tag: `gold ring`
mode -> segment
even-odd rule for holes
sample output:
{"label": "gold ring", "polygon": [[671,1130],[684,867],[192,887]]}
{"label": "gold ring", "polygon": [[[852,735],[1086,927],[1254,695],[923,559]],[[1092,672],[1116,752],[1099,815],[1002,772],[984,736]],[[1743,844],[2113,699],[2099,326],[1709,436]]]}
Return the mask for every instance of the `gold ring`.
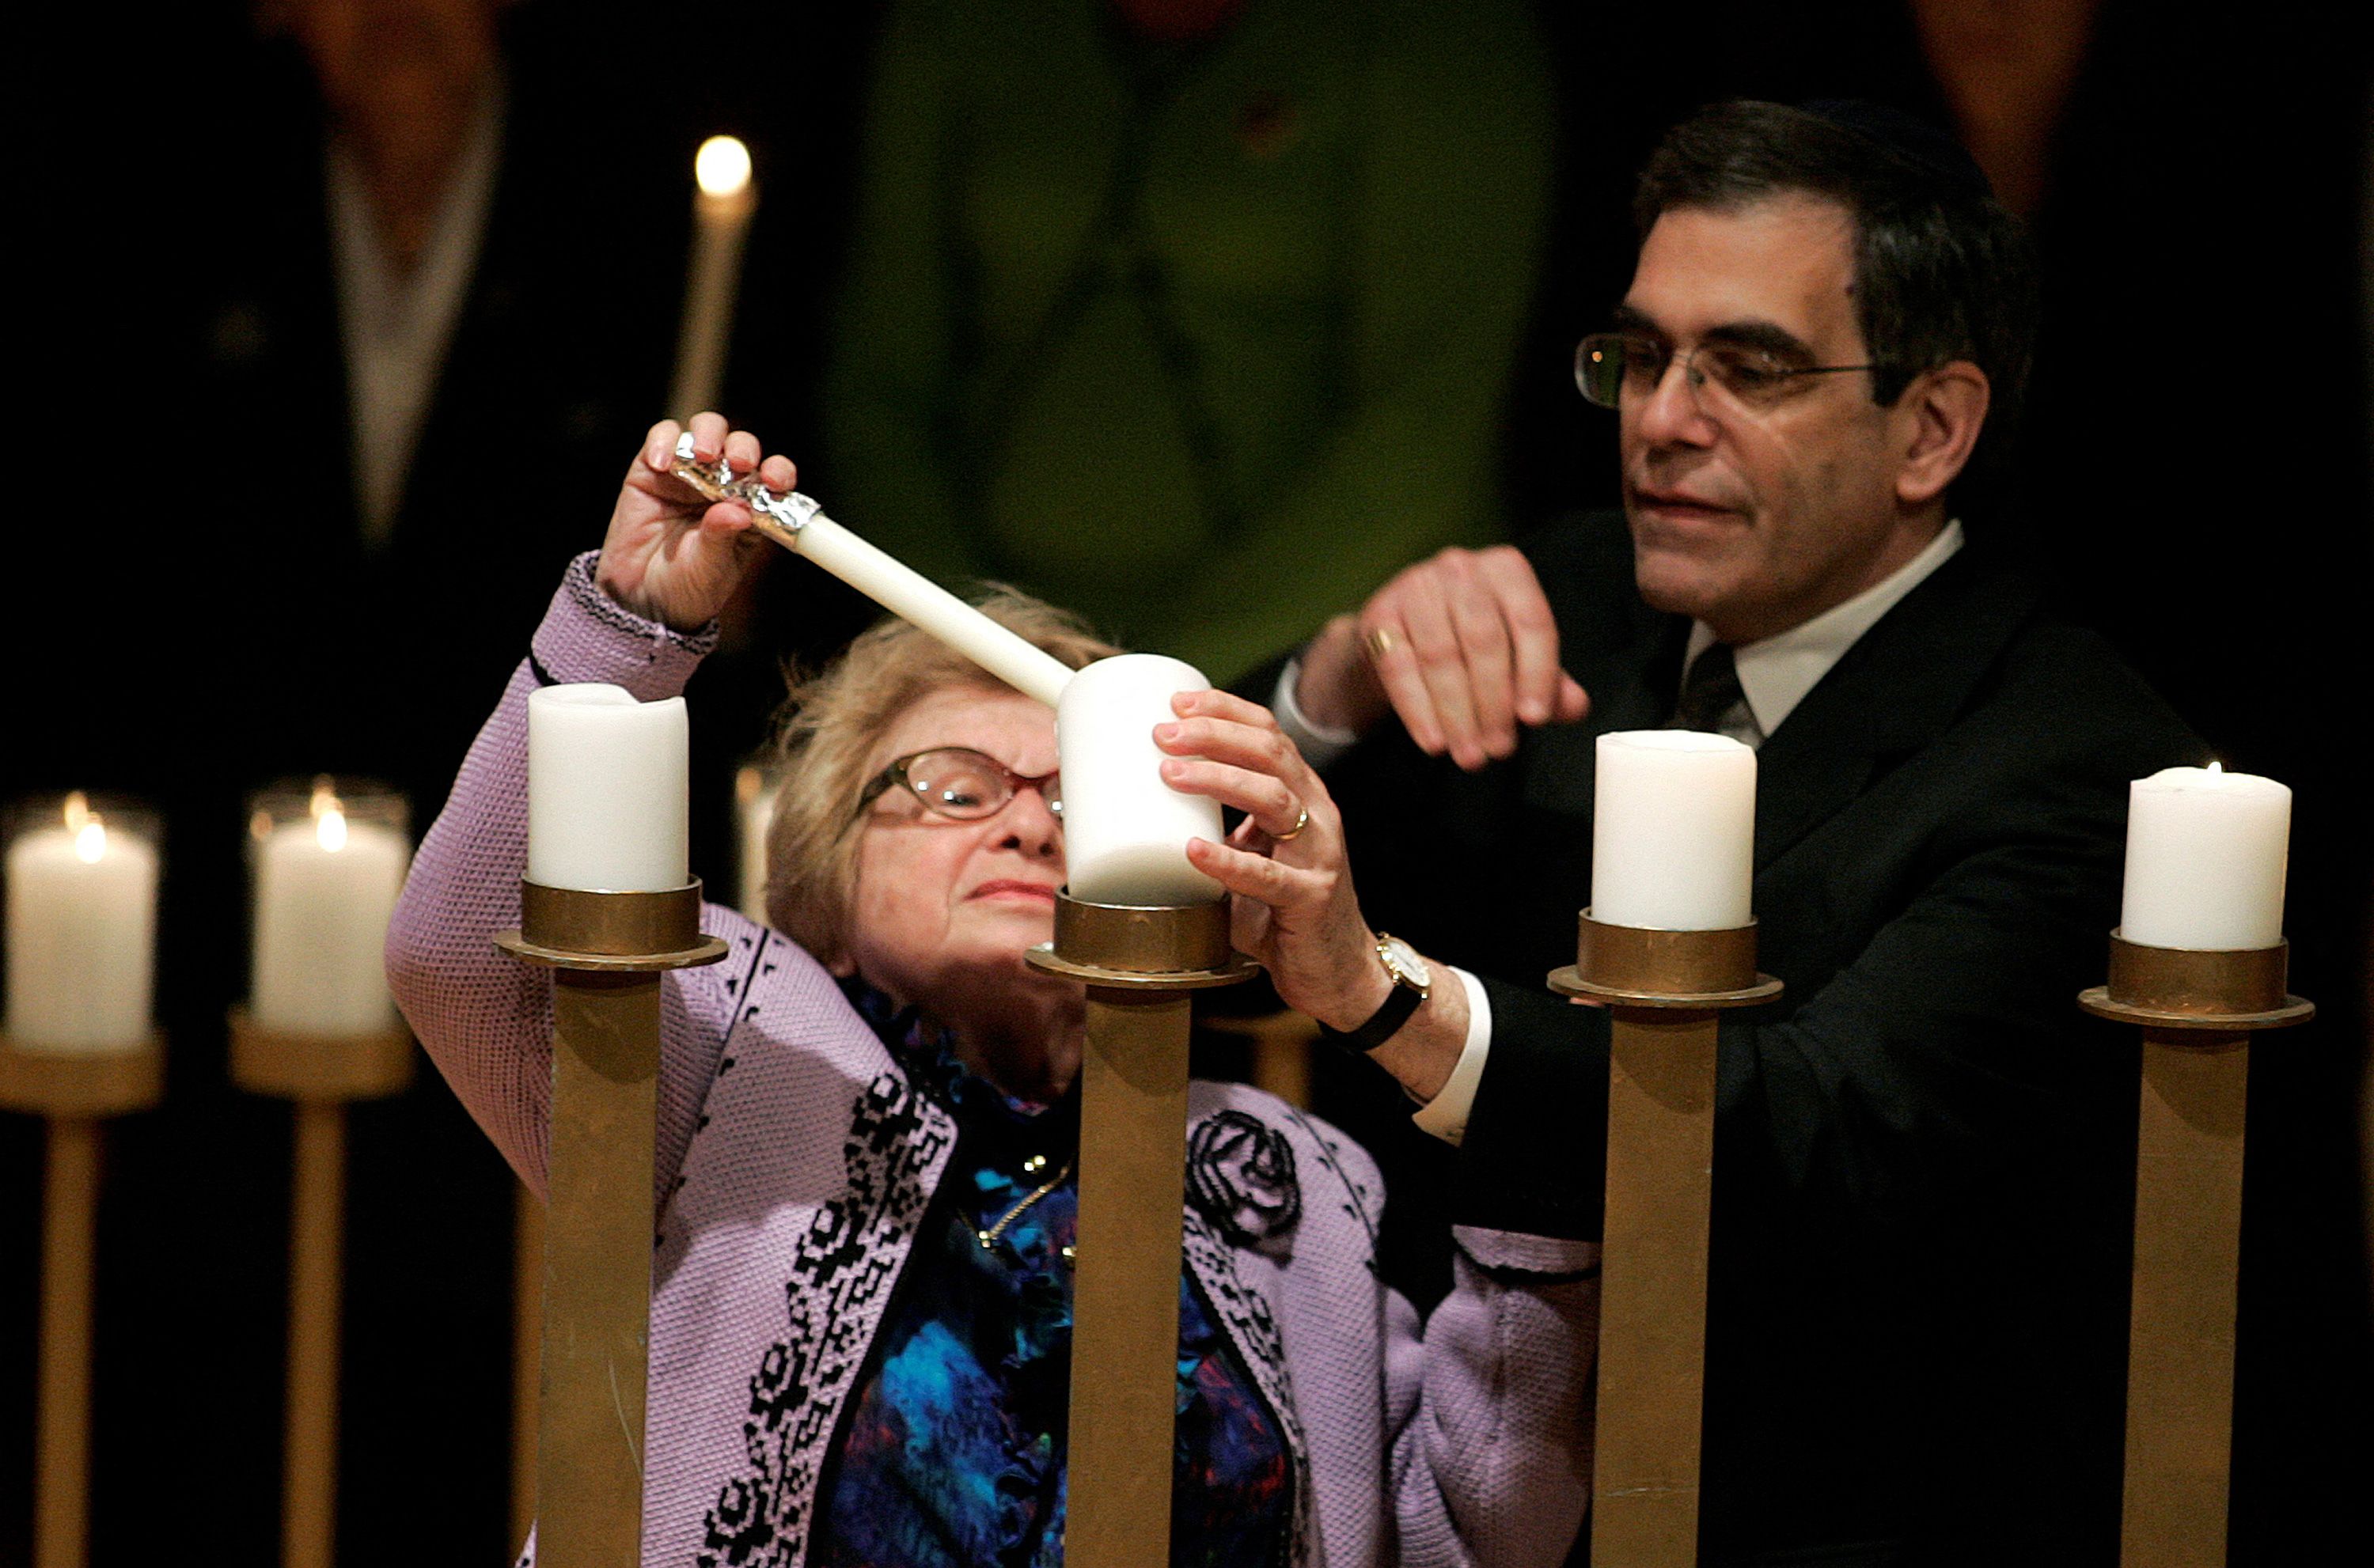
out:
{"label": "gold ring", "polygon": [[1366,640],[1373,660],[1381,661],[1389,656],[1396,646],[1397,640],[1390,628],[1377,626],[1369,632]]}
{"label": "gold ring", "polygon": [[1293,839],[1300,835],[1308,826],[1310,819],[1307,806],[1299,809],[1298,821],[1291,830],[1283,834],[1275,834],[1271,835],[1274,843],[1280,844]]}

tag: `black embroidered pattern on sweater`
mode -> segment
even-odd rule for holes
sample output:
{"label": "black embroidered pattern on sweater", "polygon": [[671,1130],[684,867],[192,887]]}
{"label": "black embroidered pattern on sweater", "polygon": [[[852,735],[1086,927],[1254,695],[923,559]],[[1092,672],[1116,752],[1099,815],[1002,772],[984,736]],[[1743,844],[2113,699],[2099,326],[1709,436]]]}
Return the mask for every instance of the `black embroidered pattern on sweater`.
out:
{"label": "black embroidered pattern on sweater", "polygon": [[1284,1134],[1244,1110],[1222,1109],[1194,1125],[1187,1141],[1185,1182],[1188,1198],[1230,1244],[1254,1248],[1294,1229],[1301,1216],[1301,1200],[1293,1150]]}
{"label": "black embroidered pattern on sweater", "polygon": [[802,1560],[815,1519],[817,1485],[840,1407],[852,1393],[875,1326],[929,1201],[930,1174],[952,1150],[955,1129],[946,1112],[896,1074],[878,1075],[857,1098],[844,1151],[848,1188],[820,1209],[799,1243],[786,1291],[787,1334],[766,1350],[749,1383],[750,1399],[743,1429],[748,1469],[723,1484],[706,1516],[698,1568],[789,1568]]}
{"label": "black embroidered pattern on sweater", "polygon": [[1267,1299],[1243,1282],[1236,1269],[1235,1249],[1201,1211],[1192,1209],[1183,1216],[1182,1239],[1186,1258],[1276,1421],[1293,1465],[1292,1508],[1286,1562],[1288,1568],[1305,1568],[1309,1561],[1311,1488],[1308,1440],[1295,1405],[1282,1339]]}

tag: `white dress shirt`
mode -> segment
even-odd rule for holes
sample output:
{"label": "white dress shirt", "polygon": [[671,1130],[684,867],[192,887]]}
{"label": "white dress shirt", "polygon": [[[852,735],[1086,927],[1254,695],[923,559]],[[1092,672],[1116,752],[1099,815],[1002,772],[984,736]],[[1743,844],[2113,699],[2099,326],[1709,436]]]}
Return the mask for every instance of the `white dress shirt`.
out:
{"label": "white dress shirt", "polygon": [[[1862,635],[1964,545],[1964,532],[1958,520],[1951,520],[1916,556],[1882,581],[1793,628],[1734,649],[1735,664],[1745,698],[1717,726],[1733,738],[1757,746],[1778,727]],[[1462,1052],[1442,1089],[1412,1117],[1423,1130],[1456,1146],[1462,1141],[1490,1047],[1491,1019],[1487,996],[1479,981],[1463,970],[1438,965],[1458,977],[1469,997],[1469,1024]],[[1272,705],[1283,729],[1314,768],[1323,769],[1359,739],[1357,733],[1312,723],[1293,697],[1300,669],[1298,659],[1283,671]],[[1718,638],[1703,622],[1693,624],[1683,672]]]}
{"label": "white dress shirt", "polygon": [[387,257],[359,170],[348,149],[335,143],[328,151],[326,174],[336,298],[347,376],[357,497],[366,542],[375,546],[385,542],[452,335],[467,295],[491,208],[500,150],[504,95],[499,81],[484,92],[420,255],[407,273]]}

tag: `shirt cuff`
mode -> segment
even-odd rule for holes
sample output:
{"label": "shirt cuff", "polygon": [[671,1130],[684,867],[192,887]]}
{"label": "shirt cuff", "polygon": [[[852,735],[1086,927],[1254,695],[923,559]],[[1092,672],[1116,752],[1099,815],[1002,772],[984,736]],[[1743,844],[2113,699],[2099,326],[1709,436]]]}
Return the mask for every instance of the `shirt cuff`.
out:
{"label": "shirt cuff", "polygon": [[1489,1051],[1492,1011],[1482,982],[1467,971],[1454,967],[1451,969],[1465,988],[1469,1010],[1467,1031],[1462,1052],[1440,1093],[1413,1115],[1413,1121],[1422,1130],[1455,1147],[1463,1142],[1469,1117]]}
{"label": "shirt cuff", "polygon": [[1312,768],[1322,770],[1353,747],[1360,738],[1357,731],[1316,723],[1301,710],[1294,696],[1301,664],[1299,658],[1287,661],[1272,696],[1271,708],[1282,730]]}

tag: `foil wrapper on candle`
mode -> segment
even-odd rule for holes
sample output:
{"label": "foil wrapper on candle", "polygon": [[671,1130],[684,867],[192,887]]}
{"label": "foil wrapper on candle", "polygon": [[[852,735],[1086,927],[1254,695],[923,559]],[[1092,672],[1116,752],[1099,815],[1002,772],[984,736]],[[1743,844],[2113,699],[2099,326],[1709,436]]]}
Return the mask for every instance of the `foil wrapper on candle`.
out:
{"label": "foil wrapper on candle", "polygon": [[681,696],[644,704],[616,685],[568,684],[539,688],[529,696],[529,881],[546,886],[584,891],[648,892],[674,890],[688,883],[688,719]]}
{"label": "foil wrapper on candle", "polygon": [[382,785],[325,778],[260,792],[250,801],[249,856],[253,933],[249,1008],[256,1025],[281,1033],[337,1037],[363,1036],[393,1029],[397,1022],[384,977],[384,935],[409,864],[408,812],[403,797]]}
{"label": "foil wrapper on candle", "polygon": [[144,1045],[151,1034],[156,911],[159,865],[158,826],[152,814],[129,803],[77,794],[29,803],[13,814],[5,861],[6,1034],[17,1048],[67,1053],[130,1050]]}

